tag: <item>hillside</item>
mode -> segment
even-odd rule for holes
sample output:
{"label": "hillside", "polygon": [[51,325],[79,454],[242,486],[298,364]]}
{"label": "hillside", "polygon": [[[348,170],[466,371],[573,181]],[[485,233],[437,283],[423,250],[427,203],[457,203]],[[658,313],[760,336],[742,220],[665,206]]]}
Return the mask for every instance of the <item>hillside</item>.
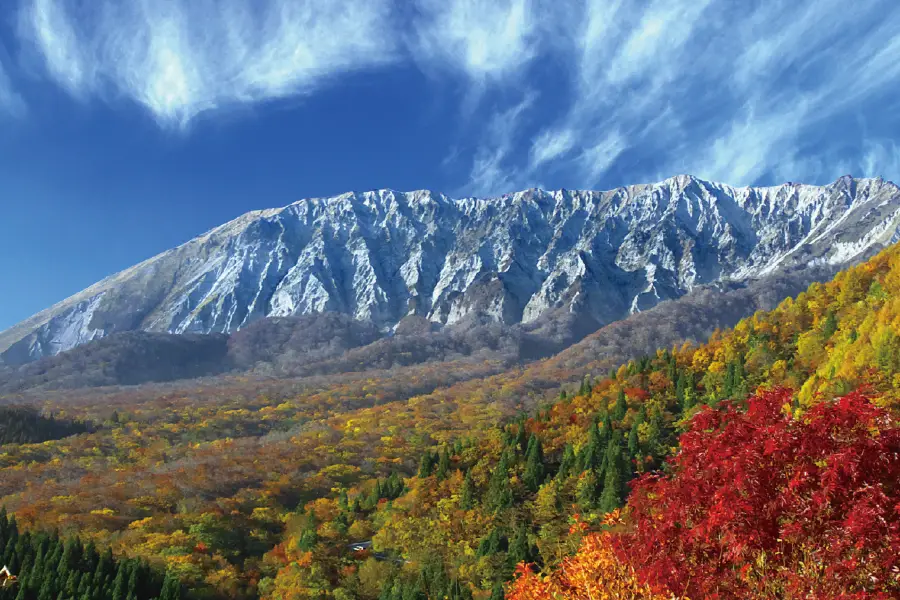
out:
{"label": "hillside", "polygon": [[[236,377],[195,384],[44,394],[33,397],[63,417],[92,420],[98,430],[55,441],[6,449],[0,457],[0,501],[15,511],[22,525],[78,532],[172,570],[194,591],[219,597],[277,597],[278,590],[296,589],[311,597],[340,588],[352,597],[376,598],[388,579],[401,592],[426,568],[437,585],[484,597],[510,576],[515,562],[523,558],[551,567],[578,547],[578,536],[569,537],[570,517],[576,510],[588,527],[599,527],[604,510],[623,503],[629,476],[659,468],[670,456],[686,418],[704,406],[744,397],[759,384],[782,384],[801,390],[794,408],[800,413],[817,402],[866,383],[882,395],[879,404],[894,406],[894,298],[900,290],[900,250],[894,247],[825,284],[817,284],[769,312],[756,314],[701,345],[678,346],[623,365],[610,377],[595,377],[580,392],[566,384],[564,398],[548,404],[546,392],[551,376],[569,382],[585,362],[551,359],[498,374],[490,364],[473,380],[471,361],[448,371],[447,362],[323,378],[278,381]],[[346,544],[373,540],[373,555],[350,553]],[[381,555],[409,560],[402,570]]]}
{"label": "hillside", "polygon": [[[332,508],[320,503],[311,506],[323,529],[339,518],[352,531],[371,531],[375,551],[397,555],[424,569],[438,560],[452,580],[458,579],[488,593],[495,583],[510,577],[516,563],[523,560],[551,568],[577,547],[581,536],[568,533],[575,512],[589,529],[601,527],[604,513],[623,505],[630,477],[659,468],[675,448],[678,434],[696,412],[742,399],[758,387],[786,386],[799,391],[788,399],[798,415],[862,386],[876,396],[875,405],[898,412],[898,320],[900,307],[894,300],[900,290],[900,248],[894,247],[864,264],[840,274],[829,284],[813,284],[809,290],[781,303],[775,310],[742,320],[734,329],[715,334],[707,344],[658,351],[657,355],[623,365],[608,378],[598,378],[575,395],[541,408],[532,416],[476,441],[467,435],[420,462],[418,476],[405,481],[405,490],[390,502],[367,508],[368,487],[351,487],[347,493],[352,510],[343,509],[340,497]],[[272,589],[295,585],[322,564],[304,557],[302,550],[288,551]],[[392,570],[400,592],[423,585],[415,569]],[[353,578],[332,574],[331,585],[357,586]],[[304,529],[289,530],[286,548],[292,548]]]}
{"label": "hillside", "polygon": [[782,298],[798,293],[813,281],[826,281],[834,272],[830,267],[782,270],[760,279],[699,287],[688,294],[604,327],[569,347],[571,327],[555,328],[565,317],[542,319],[528,326],[510,326],[471,317],[441,329],[422,317],[410,316],[401,321],[392,336],[383,336],[373,325],[336,313],[261,319],[232,334],[164,334],[145,332],[121,332],[89,342],[64,352],[15,367],[0,367],[0,395],[165,382],[203,378],[206,386],[216,377],[250,376],[294,379],[388,370],[428,363],[473,363],[473,377],[479,372],[474,365],[487,360],[510,367],[547,356],[565,348],[550,361],[534,363],[521,379],[531,386],[555,387],[573,377],[570,373],[599,372],[628,359],[653,352],[657,346],[687,339],[704,340],[717,328],[732,326],[741,318],[756,311],[773,308]]}

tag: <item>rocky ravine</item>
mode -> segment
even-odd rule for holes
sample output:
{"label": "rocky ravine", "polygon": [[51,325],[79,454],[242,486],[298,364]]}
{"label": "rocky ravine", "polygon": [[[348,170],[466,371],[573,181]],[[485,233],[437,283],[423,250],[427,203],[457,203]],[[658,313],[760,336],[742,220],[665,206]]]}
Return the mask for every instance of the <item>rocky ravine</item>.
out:
{"label": "rocky ravine", "polygon": [[846,265],[898,239],[900,223],[900,189],[890,181],[844,177],[827,186],[789,184],[764,188],[735,188],[680,175],[655,184],[637,185],[608,191],[528,190],[491,199],[454,199],[429,191],[401,192],[383,190],[299,201],[286,207],[250,213],[109,278],[0,334],[0,354],[5,362],[15,364],[54,354],[115,331],[231,332],[260,317],[339,311],[389,331],[406,315],[415,314],[448,325],[474,313],[508,324],[533,322],[550,314],[574,313],[600,326],[684,293],[701,283],[759,277],[784,267],[802,265]]}

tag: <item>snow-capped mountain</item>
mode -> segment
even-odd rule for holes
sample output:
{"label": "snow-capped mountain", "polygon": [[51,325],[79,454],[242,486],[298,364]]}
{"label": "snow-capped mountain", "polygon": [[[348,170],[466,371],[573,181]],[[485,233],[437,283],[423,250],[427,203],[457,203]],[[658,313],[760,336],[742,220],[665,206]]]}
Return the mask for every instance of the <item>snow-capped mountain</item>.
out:
{"label": "snow-capped mountain", "polygon": [[761,188],[737,188],[679,175],[658,183],[625,187],[608,191],[528,190],[493,198],[452,198],[428,191],[400,192],[384,190],[302,200],[286,207],[248,213],[199,237],[108,278],[0,334],[0,351],[7,362],[21,362],[60,352],[115,331],[231,332],[258,318],[335,311],[372,322],[387,332],[407,315],[416,314],[441,324],[452,324],[473,313],[508,324],[534,322],[551,313],[572,312],[604,324],[690,291],[694,286],[723,280],[757,278],[789,265],[846,265],[898,239],[900,220],[900,188],[886,180],[844,177],[827,186],[791,184]]}

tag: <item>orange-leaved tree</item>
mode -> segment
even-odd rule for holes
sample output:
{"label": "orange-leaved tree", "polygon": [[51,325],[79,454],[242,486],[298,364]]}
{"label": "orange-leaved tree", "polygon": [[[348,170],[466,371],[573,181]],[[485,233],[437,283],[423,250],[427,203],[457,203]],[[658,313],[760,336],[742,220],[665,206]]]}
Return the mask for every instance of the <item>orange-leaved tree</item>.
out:
{"label": "orange-leaved tree", "polygon": [[[667,600],[668,596],[654,593],[648,585],[640,583],[633,568],[617,556],[612,533],[606,532],[589,534],[584,537],[576,555],[566,559],[549,575],[543,576],[534,572],[528,565],[520,564],[516,570],[516,578],[507,590],[506,600]],[[583,529],[583,524],[576,521],[570,533]],[[617,517],[619,511],[615,511],[613,518]]]}

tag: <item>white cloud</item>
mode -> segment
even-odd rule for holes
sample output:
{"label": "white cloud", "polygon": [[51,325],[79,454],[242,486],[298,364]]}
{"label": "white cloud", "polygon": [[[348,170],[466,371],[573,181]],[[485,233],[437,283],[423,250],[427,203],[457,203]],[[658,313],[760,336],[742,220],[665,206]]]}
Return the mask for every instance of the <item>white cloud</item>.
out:
{"label": "white cloud", "polygon": [[[847,10],[845,0],[771,1],[739,4],[726,0],[653,0],[638,4],[612,0],[584,0],[579,11],[543,9],[544,31],[569,31],[568,41],[552,45],[560,60],[572,70],[568,92],[574,100],[564,113],[546,119],[532,137],[527,166],[518,172],[524,182],[552,169],[569,175],[572,185],[592,187],[605,180],[609,169],[624,153],[647,158],[615,172],[636,181],[685,171],[743,186],[765,177],[820,180],[834,171],[842,152],[848,152],[847,131],[822,132],[835,119],[850,111],[869,110],[890,117],[892,109],[880,104],[900,82],[900,7],[887,0],[869,0],[855,3],[853,19],[834,18]],[[893,169],[891,161],[881,160],[874,163]]]}
{"label": "white cloud", "polygon": [[509,163],[509,155],[515,144],[518,127],[522,118],[534,104],[536,97],[533,93],[526,93],[521,101],[504,111],[493,116],[488,124],[486,131],[486,142],[476,151],[468,183],[459,192],[468,195],[491,196],[508,192],[518,182],[518,173]]}
{"label": "white cloud", "polygon": [[491,80],[500,80],[515,74],[537,55],[539,16],[535,11],[531,0],[418,0],[416,4],[421,14],[413,24],[414,35],[411,40],[411,54],[428,69],[432,65],[447,65],[462,72],[479,85]]}
{"label": "white cloud", "polygon": [[20,36],[41,55],[49,75],[75,97],[126,97],[146,107],[162,125],[183,126],[200,113],[210,109],[307,93],[338,73],[382,64],[396,58],[398,50],[390,27],[390,4],[388,0],[237,0],[228,3],[205,0],[138,0],[129,3],[95,2],[73,4],[57,0],[26,0],[20,14]]}
{"label": "white cloud", "polygon": [[[48,75],[76,98],[127,98],[147,108],[162,125],[182,127],[203,111],[305,94],[349,71],[406,61],[437,77],[459,78],[468,85],[462,115],[471,119],[493,108],[468,160],[473,164],[466,188],[474,192],[520,187],[551,174],[565,176],[567,187],[592,187],[688,172],[743,186],[763,177],[821,178],[834,171],[834,164],[864,164],[865,133],[829,129],[838,118],[846,122],[855,111],[880,117],[874,120],[900,127],[900,111],[887,104],[900,81],[900,6],[893,0],[858,0],[846,20],[847,0],[763,0],[755,3],[726,0],[575,0],[129,0],[113,1],[21,0],[19,35],[44,63]],[[0,106],[24,105],[0,69]],[[895,168],[884,152],[871,165]],[[541,96],[523,95],[522,89],[538,90]],[[552,70],[552,85],[543,79]],[[464,131],[479,130],[473,122]]]}
{"label": "white cloud", "polygon": [[565,129],[548,129],[544,131],[534,139],[531,146],[530,165],[533,169],[567,154],[575,145],[577,137],[576,131]]}

